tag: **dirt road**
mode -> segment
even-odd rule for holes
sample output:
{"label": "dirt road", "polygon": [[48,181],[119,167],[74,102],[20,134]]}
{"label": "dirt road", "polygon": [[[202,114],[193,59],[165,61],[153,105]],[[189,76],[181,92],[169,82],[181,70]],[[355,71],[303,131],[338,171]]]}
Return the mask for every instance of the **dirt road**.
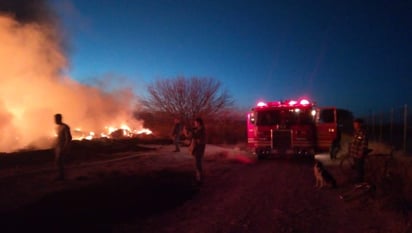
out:
{"label": "dirt road", "polygon": [[[27,228],[32,229],[38,228],[45,232],[180,232],[206,233],[233,232],[353,232],[404,232],[407,227],[405,221],[395,213],[378,208],[374,200],[356,201],[348,203],[339,200],[338,195],[349,187],[319,190],[314,188],[313,161],[290,159],[273,159],[258,161],[251,155],[239,150],[231,150],[209,145],[205,161],[206,179],[202,186],[195,185],[193,181],[193,160],[186,152],[172,153],[172,146],[159,146],[154,151],[122,155],[123,159],[111,159],[106,161],[81,163],[69,167],[69,180],[64,182],[51,182],[55,172],[52,168],[28,175],[0,177],[0,207],[2,232],[20,232]],[[333,164],[329,164],[329,168],[333,174],[337,174]],[[318,156],[322,160],[327,158]]]}

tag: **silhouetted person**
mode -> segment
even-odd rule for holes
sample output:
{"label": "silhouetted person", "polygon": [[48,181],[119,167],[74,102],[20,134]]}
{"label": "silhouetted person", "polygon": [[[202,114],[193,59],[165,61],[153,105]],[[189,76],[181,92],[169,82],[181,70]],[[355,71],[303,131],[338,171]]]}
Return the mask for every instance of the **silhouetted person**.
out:
{"label": "silhouetted person", "polygon": [[56,129],[57,137],[55,144],[54,150],[55,154],[55,162],[58,169],[58,175],[56,179],[57,180],[64,180],[65,178],[65,171],[64,167],[66,158],[69,151],[70,141],[71,143],[72,138],[70,130],[70,127],[66,124],[62,122],[62,115],[60,114],[55,114],[54,116],[57,127]]}
{"label": "silhouetted person", "polygon": [[362,119],[356,118],[353,123],[354,131],[354,132],[352,140],[350,143],[349,147],[349,151],[350,155],[354,158],[355,162],[355,164],[354,164],[357,174],[356,181],[354,182],[359,182],[359,183],[364,181],[364,168],[365,156],[367,155],[368,151],[368,137],[365,129],[363,123],[364,123]]}
{"label": "silhouetted person", "polygon": [[190,151],[195,158],[196,176],[196,180],[199,184],[203,182],[204,175],[203,172],[203,166],[202,166],[206,143],[206,133],[204,124],[202,119],[197,117],[194,121],[194,126],[191,133],[191,143],[190,147],[194,148]]}
{"label": "silhouetted person", "polygon": [[174,126],[172,132],[172,137],[175,147],[174,153],[175,152],[179,152],[180,150],[180,139],[182,131],[182,124],[181,124],[179,119],[177,118],[175,118],[174,122]]}
{"label": "silhouetted person", "polygon": [[330,149],[330,159],[332,160],[336,159],[338,153],[341,148],[341,131],[338,126],[337,129],[336,136],[332,142]]}

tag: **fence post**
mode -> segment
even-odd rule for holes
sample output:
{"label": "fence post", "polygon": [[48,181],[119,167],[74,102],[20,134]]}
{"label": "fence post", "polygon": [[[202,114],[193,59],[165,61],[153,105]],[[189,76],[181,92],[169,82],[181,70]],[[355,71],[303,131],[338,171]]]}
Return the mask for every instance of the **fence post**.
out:
{"label": "fence post", "polygon": [[380,116],[379,121],[379,142],[382,142],[383,141],[382,137],[383,131],[382,133],[383,129],[383,113],[382,113],[378,116]]}
{"label": "fence post", "polygon": [[375,139],[376,141],[375,128],[375,116],[374,112],[371,112],[371,135],[374,141]]}
{"label": "fence post", "polygon": [[404,153],[406,153],[407,135],[407,104],[405,104],[404,107],[404,121],[403,138],[403,149]]}
{"label": "fence post", "polygon": [[390,138],[390,145],[393,146],[393,120],[394,110],[395,109],[391,108],[390,113],[390,136],[389,134]]}

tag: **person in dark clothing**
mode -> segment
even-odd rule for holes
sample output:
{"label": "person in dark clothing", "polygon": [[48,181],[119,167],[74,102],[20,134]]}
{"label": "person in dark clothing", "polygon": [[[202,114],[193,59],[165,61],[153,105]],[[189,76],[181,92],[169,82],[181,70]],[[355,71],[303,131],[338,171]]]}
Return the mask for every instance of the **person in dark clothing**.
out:
{"label": "person in dark clothing", "polygon": [[331,160],[335,160],[339,151],[340,151],[341,147],[341,131],[338,126],[335,139],[332,142],[330,149],[330,158]]}
{"label": "person in dark clothing", "polygon": [[354,132],[352,140],[349,145],[349,154],[353,157],[355,161],[354,165],[357,173],[357,176],[355,182],[359,183],[364,181],[364,170],[365,156],[367,155],[368,151],[368,137],[365,129],[364,128],[363,120],[358,118],[359,119],[355,119],[353,124],[354,128]]}
{"label": "person in dark clothing", "polygon": [[203,158],[205,153],[206,143],[206,132],[204,124],[202,119],[197,117],[194,121],[194,128],[192,129],[191,136],[191,143],[190,147],[192,148],[191,153],[195,158],[196,178],[197,183],[202,183],[204,178],[203,169],[202,162],[203,164]]}
{"label": "person in dark clothing", "polygon": [[72,138],[71,132],[70,131],[70,127],[62,121],[62,115],[58,113],[54,115],[56,126],[57,124],[56,134],[57,132],[57,137],[54,148],[55,158],[55,162],[58,169],[58,176],[55,180],[64,180],[65,178],[65,171],[64,167],[66,158],[68,153],[69,153],[69,148]]}
{"label": "person in dark clothing", "polygon": [[174,122],[174,126],[172,132],[172,136],[173,142],[175,146],[175,148],[174,152],[179,152],[180,150],[180,139],[182,131],[182,126],[180,120],[177,118],[175,118]]}

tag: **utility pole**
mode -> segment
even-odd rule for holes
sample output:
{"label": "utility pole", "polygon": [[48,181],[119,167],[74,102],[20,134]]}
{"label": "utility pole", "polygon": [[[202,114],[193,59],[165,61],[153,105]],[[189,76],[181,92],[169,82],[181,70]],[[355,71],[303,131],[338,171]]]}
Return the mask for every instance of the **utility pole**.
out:
{"label": "utility pole", "polygon": [[407,137],[407,104],[405,104],[404,107],[404,124],[403,141],[403,149],[404,153],[406,153]]}

